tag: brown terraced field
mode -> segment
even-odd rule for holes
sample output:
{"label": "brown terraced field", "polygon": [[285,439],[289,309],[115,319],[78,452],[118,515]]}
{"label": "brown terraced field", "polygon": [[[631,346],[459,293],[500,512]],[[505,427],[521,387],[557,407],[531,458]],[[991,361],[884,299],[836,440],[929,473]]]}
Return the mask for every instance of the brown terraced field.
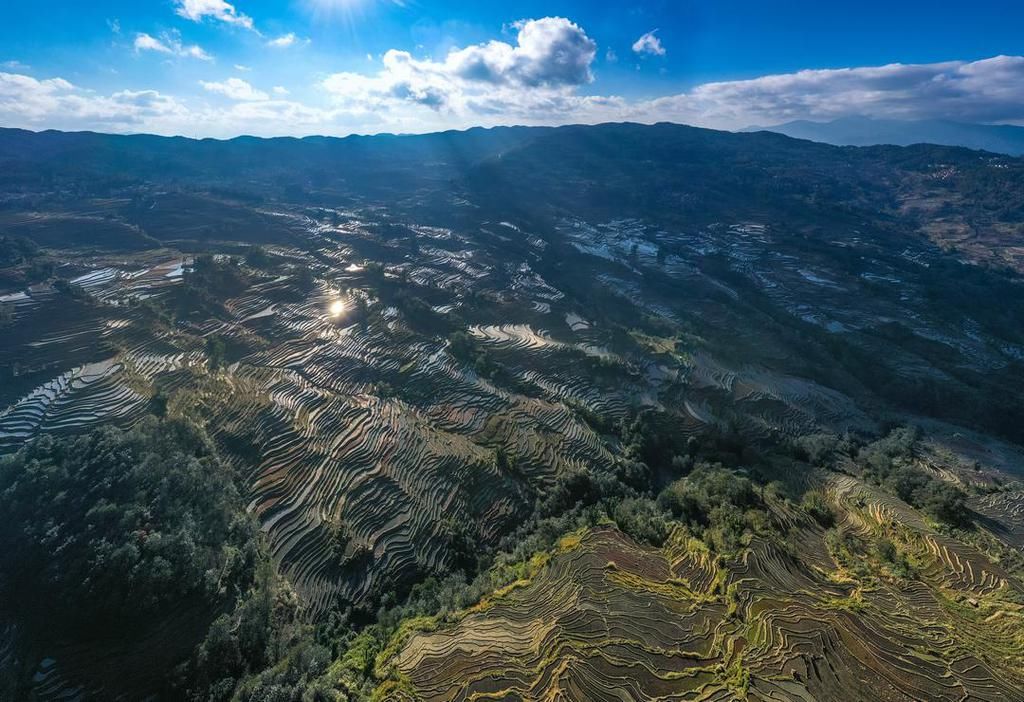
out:
{"label": "brown terraced field", "polygon": [[910,510],[845,477],[829,485],[830,496],[842,515],[842,528],[868,539],[884,533],[900,540],[919,568],[915,580],[893,577],[882,569],[853,574],[829,547],[822,529],[806,520],[791,522],[784,541],[754,540],[736,557],[717,559],[704,544],[679,534],[660,549],[641,546],[613,527],[599,527],[564,539],[530,578],[491,595],[449,623],[421,623],[395,655],[376,664],[394,680],[381,689],[384,698],[408,700],[775,700],[779,699],[1014,700],[1024,685],[1022,582],[975,549],[932,533]]}

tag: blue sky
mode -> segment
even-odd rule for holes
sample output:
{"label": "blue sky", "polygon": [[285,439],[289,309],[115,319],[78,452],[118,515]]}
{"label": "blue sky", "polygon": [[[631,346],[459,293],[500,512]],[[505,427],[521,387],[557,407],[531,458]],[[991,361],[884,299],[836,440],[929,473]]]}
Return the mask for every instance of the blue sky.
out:
{"label": "blue sky", "polygon": [[850,3],[683,0],[624,3],[588,1],[470,2],[463,0],[233,0],[112,0],[93,2],[10,3],[0,28],[0,126],[215,136],[410,131],[509,123],[548,124],[624,119],[681,121],[726,129],[798,118],[827,119],[854,114],[901,118],[935,117],[990,122],[1024,123],[1023,5],[1009,2],[938,3],[865,1]]}

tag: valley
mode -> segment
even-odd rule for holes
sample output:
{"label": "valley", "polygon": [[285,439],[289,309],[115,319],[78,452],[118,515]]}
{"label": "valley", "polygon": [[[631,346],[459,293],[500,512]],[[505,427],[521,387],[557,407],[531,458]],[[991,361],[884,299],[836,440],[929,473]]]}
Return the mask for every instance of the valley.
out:
{"label": "valley", "polygon": [[[590,128],[485,130],[420,137],[275,143],[196,142],[165,157],[150,137],[120,137],[58,178],[51,173],[77,153],[50,135],[0,134],[6,194],[0,214],[0,440],[7,495],[16,495],[27,449],[112,428],[129,433],[152,422],[193,424],[238,494],[233,509],[252,525],[251,545],[244,574],[188,596],[190,616],[124,624],[136,651],[74,626],[50,635],[36,614],[0,607],[0,655],[9,688],[39,700],[106,698],[433,700],[1014,699],[1024,688],[1024,288],[1019,275],[1020,183],[965,149],[838,148],[766,134],[732,134],[672,126],[604,125]],[[951,248],[932,217],[899,204],[943,160],[963,160],[958,178],[942,185],[943,215],[977,231]],[[211,673],[216,627],[236,632],[262,597],[267,635],[257,654],[236,654],[229,674]],[[170,639],[178,643],[163,665],[121,675]],[[605,145],[577,159],[582,138]],[[133,168],[113,174],[109,165],[129,156]],[[12,525],[0,545],[25,542]],[[1012,175],[1024,168],[1018,159],[1000,157]],[[959,196],[983,205],[956,209]],[[999,236],[1002,254],[984,245]]]}

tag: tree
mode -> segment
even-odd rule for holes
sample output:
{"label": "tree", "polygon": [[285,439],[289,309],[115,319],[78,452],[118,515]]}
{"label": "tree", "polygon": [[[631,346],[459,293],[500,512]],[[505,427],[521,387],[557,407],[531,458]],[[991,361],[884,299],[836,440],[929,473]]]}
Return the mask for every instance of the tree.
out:
{"label": "tree", "polygon": [[313,289],[316,283],[315,277],[311,269],[307,266],[299,267],[295,275],[295,282],[297,287],[303,292],[307,292]]}
{"label": "tree", "polygon": [[464,362],[474,362],[477,348],[476,342],[470,335],[460,330],[452,333],[449,337],[449,351],[454,358]]}
{"label": "tree", "polygon": [[119,625],[134,625],[170,612],[190,598],[213,600],[249,582],[257,553],[257,529],[245,510],[229,469],[221,463],[211,443],[198,428],[184,421],[148,419],[127,433],[107,425],[77,438],[38,437],[14,454],[0,458],[0,554],[0,590],[7,602],[39,603],[49,631],[73,634],[103,620],[115,632]]}
{"label": "tree", "polygon": [[8,235],[4,235],[0,237],[0,267],[15,265],[27,262],[39,255],[39,246],[31,240],[21,236]]}
{"label": "tree", "polygon": [[248,265],[254,268],[261,269],[269,268],[272,263],[271,257],[267,254],[266,250],[259,246],[251,246],[246,253],[246,261]]}
{"label": "tree", "polygon": [[211,369],[219,369],[224,365],[226,358],[226,345],[222,337],[214,335],[206,338],[205,347],[208,362]]}

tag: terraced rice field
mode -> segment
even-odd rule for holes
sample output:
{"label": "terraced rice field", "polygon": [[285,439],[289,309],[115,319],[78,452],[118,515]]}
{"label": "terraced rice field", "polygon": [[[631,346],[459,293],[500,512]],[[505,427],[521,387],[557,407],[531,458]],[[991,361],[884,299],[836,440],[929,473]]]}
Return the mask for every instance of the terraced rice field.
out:
{"label": "terraced rice field", "polygon": [[[314,611],[327,607],[338,594],[356,602],[373,590],[379,578],[405,579],[447,567],[446,514],[466,514],[481,538],[491,542],[506,533],[526,514],[534,491],[568,467],[609,459],[602,441],[560,400],[569,397],[603,411],[624,411],[625,394],[600,392],[584,382],[529,358],[536,349],[513,344],[495,349],[502,354],[527,356],[522,373],[537,391],[529,397],[497,386],[450,357],[444,340],[412,334],[396,310],[371,301],[381,320],[368,326],[333,319],[328,310],[338,291],[324,282],[300,301],[284,302],[291,290],[288,277],[267,277],[223,304],[231,319],[206,321],[194,326],[199,337],[219,336],[253,350],[216,374],[205,371],[203,354],[185,336],[170,332],[153,338],[136,313],[119,305],[130,296],[153,297],[179,281],[183,263],[179,258],[132,274],[108,267],[81,276],[78,284],[96,300],[88,326],[28,341],[11,353],[45,345],[66,363],[81,342],[86,363],[69,368],[20,397],[0,413],[0,445],[11,450],[36,433],[80,431],[105,421],[127,425],[145,413],[154,390],[175,390],[198,372],[215,390],[197,400],[217,407],[209,427],[228,449],[243,450],[238,462],[249,478],[251,508],[269,537],[272,555]],[[438,251],[425,256],[438,276],[423,281],[439,287],[472,286],[484,268],[465,259],[469,256]],[[362,267],[341,256],[333,269],[315,261],[333,257],[334,244],[312,257],[287,250],[324,276],[358,281]],[[516,458],[516,475],[502,474],[493,463],[498,446]],[[347,537],[346,551],[338,559],[327,540],[340,523]],[[379,391],[383,379],[416,391],[387,397]],[[116,335],[118,353],[105,357],[97,347],[102,339]],[[18,322],[39,332],[45,309]],[[525,280],[519,287],[528,292],[536,281]]]}
{"label": "terraced rice field", "polygon": [[[250,505],[268,535],[276,561],[316,610],[338,595],[358,602],[380,578],[405,579],[446,566],[444,514],[467,515],[475,532],[486,541],[497,540],[523,518],[536,494],[564,469],[610,460],[609,448],[577,414],[576,406],[615,420],[637,406],[663,407],[662,395],[685,388],[679,430],[696,432],[740,411],[746,430],[756,435],[797,435],[824,426],[837,431],[872,429],[874,425],[844,393],[762,366],[736,364],[707,350],[668,357],[635,350],[614,350],[603,328],[577,315],[578,304],[535,269],[548,243],[528,234],[522,261],[496,259],[485,236],[506,238],[516,230],[504,225],[484,225],[485,240],[438,227],[409,226],[419,244],[411,255],[402,241],[379,236],[372,215],[347,215],[341,225],[285,211],[274,215],[306,230],[307,248],[272,247],[269,251],[316,273],[317,288],[297,299],[288,275],[261,276],[242,295],[223,301],[229,319],[211,319],[154,335],[132,301],[158,299],[179,284],[190,257],[147,258],[145,265],[100,265],[75,279],[96,303],[62,319],[50,292],[33,294],[19,302],[8,363],[18,362],[25,386],[0,413],[0,448],[11,449],[36,433],[77,431],[105,421],[127,425],[143,414],[153,391],[178,389],[203,368],[203,355],[194,340],[218,336],[248,351],[213,375],[216,389],[203,400],[216,406],[209,427],[228,449],[241,450],[239,465],[249,475]],[[364,267],[380,260],[388,277],[401,278],[439,297],[438,313],[479,315],[472,298],[516,312],[517,320],[481,319],[466,326],[468,334],[507,370],[515,385],[492,382],[452,356],[444,339],[416,333],[398,310],[378,300]],[[603,245],[604,260],[654,259],[657,248],[643,239],[644,224],[625,220],[595,227],[577,222],[569,238]],[[765,227],[746,225],[680,240],[695,250],[723,246],[739,261],[755,260],[772,235]],[[331,317],[331,301],[365,299],[378,321],[363,326]],[[673,319],[677,312],[635,288],[631,300],[641,309]],[[336,560],[326,541],[340,523],[348,539],[344,556]],[[678,258],[666,263],[669,274],[709,281]],[[515,474],[494,468],[494,452],[500,447],[515,458]],[[621,294],[636,283],[606,277]],[[805,270],[798,280],[816,285]],[[612,370],[595,373],[591,362]]]}
{"label": "terraced rice field", "polygon": [[829,491],[844,517],[842,527],[864,536],[898,532],[920,559],[920,573],[911,581],[883,574],[857,575],[836,560],[818,525],[781,511],[775,518],[791,521],[785,542],[756,540],[738,556],[721,561],[700,542],[678,535],[661,549],[642,547],[610,526],[565,539],[553,555],[542,557],[535,576],[489,596],[450,624],[433,624],[412,635],[391,659],[378,664],[395,680],[385,688],[389,699],[439,701],[485,699],[520,700],[828,700],[851,699],[910,700],[1016,700],[1024,682],[1024,667],[1018,655],[1022,633],[1021,583],[974,548],[933,532],[911,508],[848,478],[836,478]]}
{"label": "terraced rice field", "polygon": [[[170,324],[154,319],[143,303],[164,301],[178,290],[192,257],[151,253],[128,261],[80,261],[73,282],[89,299],[70,302],[49,288],[6,295],[14,309],[0,361],[12,381],[0,390],[0,451],[12,450],[39,433],[74,433],[105,422],[127,426],[146,414],[158,393],[199,417],[244,479],[248,507],[265,532],[273,561],[302,597],[312,619],[336,603],[372,603],[374,595],[452,568],[454,520],[489,547],[518,528],[561,473],[613,462],[621,447],[587,418],[616,422],[645,407],[671,413],[682,436],[731,425],[751,439],[776,441],[820,431],[875,433],[878,404],[850,376],[814,374],[793,359],[793,341],[759,310],[747,310],[738,274],[786,314],[835,336],[870,328],[884,312],[870,304],[849,306],[850,276],[777,250],[773,229],[751,222],[687,233],[655,231],[640,221],[568,222],[560,231],[577,257],[553,263],[545,259],[552,242],[507,223],[482,223],[479,231],[406,224],[413,241],[381,235],[380,210],[354,213],[260,212],[303,234],[303,245],[266,248],[283,263],[273,274],[249,269],[246,290],[217,301],[224,311]],[[785,541],[758,540],[733,559],[714,557],[700,542],[677,535],[664,549],[643,548],[609,527],[564,542],[530,580],[491,597],[450,625],[414,634],[387,665],[397,678],[387,700],[834,700],[1009,700],[1024,687],[1024,669],[1008,653],[1021,647],[1020,580],[972,545],[936,530],[912,508],[847,476],[828,486],[844,529],[865,539],[888,538],[912,555],[919,579],[858,575],[838,559],[819,526],[781,507],[773,515],[790,533]],[[975,473],[1013,477],[1020,456],[1011,445],[935,421],[929,461],[966,484]],[[912,290],[887,310],[914,321],[916,333],[948,348],[964,368],[998,369],[1012,354],[993,340],[956,333],[923,313]],[[1020,492],[1003,491],[972,500],[994,538],[1019,549],[1024,545],[1024,510]],[[461,330],[492,367],[455,354],[449,334],[429,332],[387,287],[414,286],[433,315]],[[36,673],[40,699],[75,698],[77,687],[60,672],[63,656],[50,651]],[[674,325],[663,335],[613,333],[610,315],[592,300],[616,300],[630,321],[655,318]],[[946,372],[911,351],[891,351],[908,372],[930,377]],[[674,297],[647,286],[641,268],[654,266],[677,287]],[[694,264],[703,255],[726,259],[730,274],[716,277]],[[212,339],[231,347],[230,358],[214,368],[205,350]],[[880,284],[897,285],[900,268],[879,262]],[[572,268],[587,269],[590,287],[580,293]],[[312,287],[296,286],[296,271],[312,271]]]}

